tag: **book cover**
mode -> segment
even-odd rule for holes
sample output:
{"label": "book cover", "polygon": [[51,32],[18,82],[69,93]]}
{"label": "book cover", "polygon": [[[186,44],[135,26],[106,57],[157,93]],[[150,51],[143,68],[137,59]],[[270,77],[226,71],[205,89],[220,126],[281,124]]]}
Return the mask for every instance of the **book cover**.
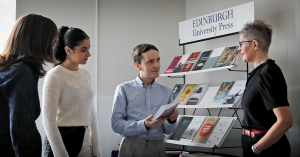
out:
{"label": "book cover", "polygon": [[212,54],[210,56],[207,60],[203,67],[201,68],[204,69],[208,69],[214,67],[214,66],[224,51],[226,47],[220,47],[222,48],[217,48],[213,50]]}
{"label": "book cover", "polygon": [[194,65],[193,71],[200,70],[201,70],[205,63],[209,57],[212,51],[211,49],[210,51],[206,51],[202,53],[202,54],[198,60],[198,61],[195,66]]}
{"label": "book cover", "polygon": [[199,52],[195,52],[191,54],[187,61],[190,62],[196,63],[195,62],[199,59],[201,52],[200,50]]}
{"label": "book cover", "polygon": [[237,51],[238,47],[237,48],[232,55],[229,60],[226,64],[227,66],[232,65],[237,66],[238,67],[242,60],[242,55],[240,51]]}
{"label": "book cover", "polygon": [[232,46],[234,47],[226,47],[224,52],[222,54],[217,62],[214,67],[214,68],[219,67],[225,66],[228,61],[230,57],[234,52],[237,46]]}
{"label": "book cover", "polygon": [[219,117],[217,116],[207,116],[197,132],[195,136],[192,141],[192,142],[197,143],[206,143],[206,142],[209,137],[211,133],[214,128],[215,124],[218,121]]}
{"label": "book cover", "polygon": [[205,119],[205,116],[195,116],[188,127],[184,132],[182,136],[180,141],[187,141],[191,142],[197,132],[199,128],[202,124]]}
{"label": "book cover", "polygon": [[181,94],[179,98],[178,96],[178,98],[180,101],[179,105],[184,105],[193,91],[195,87],[197,84],[187,84],[185,88]]}
{"label": "book cover", "polygon": [[191,117],[183,116],[178,123],[178,124],[174,132],[171,134],[169,139],[174,140],[178,140],[178,141],[180,140],[182,135],[191,122],[193,118],[194,117]]}
{"label": "book cover", "polygon": [[195,65],[200,56],[201,52],[195,52],[191,54],[184,66],[181,71],[182,72],[184,72],[191,71]]}
{"label": "book cover", "polygon": [[219,147],[220,147],[222,143],[226,137],[231,128],[235,121],[236,120],[232,117],[220,117],[218,122],[217,122],[213,131],[207,141],[208,143],[212,143]]}
{"label": "book cover", "polygon": [[189,71],[193,68],[194,64],[195,63],[189,62],[187,62],[182,69],[181,72],[185,72]]}
{"label": "book cover", "polygon": [[165,105],[162,105],[157,112],[156,112],[151,120],[153,121],[159,118],[167,118],[172,112],[173,111],[175,110],[178,105],[180,101],[178,100],[174,100],[173,102]]}
{"label": "book cover", "polygon": [[178,56],[174,57],[174,58],[171,63],[167,69],[164,74],[166,74],[173,73],[174,69],[175,69],[179,62],[182,57],[183,56]]}
{"label": "book cover", "polygon": [[234,81],[232,82],[223,82],[220,87],[215,96],[214,97],[213,101],[212,101],[211,105],[221,105],[224,100],[227,96],[232,87],[235,82]]}
{"label": "book cover", "polygon": [[207,83],[205,84],[197,84],[197,85],[192,93],[189,98],[187,102],[186,101],[186,105],[198,105],[203,97],[209,86],[209,84]]}
{"label": "book cover", "polygon": [[180,96],[182,92],[186,86],[186,84],[176,84],[173,89],[172,92],[173,100],[175,100],[176,99],[179,94]]}
{"label": "book cover", "polygon": [[191,54],[187,54],[183,55],[178,64],[174,70],[173,73],[181,72],[181,71],[185,64],[187,60]]}
{"label": "book cover", "polygon": [[236,106],[241,102],[242,96],[244,92],[246,84],[246,80],[238,80],[237,82],[236,80],[230,91],[222,103],[223,104],[233,104],[233,106]]}

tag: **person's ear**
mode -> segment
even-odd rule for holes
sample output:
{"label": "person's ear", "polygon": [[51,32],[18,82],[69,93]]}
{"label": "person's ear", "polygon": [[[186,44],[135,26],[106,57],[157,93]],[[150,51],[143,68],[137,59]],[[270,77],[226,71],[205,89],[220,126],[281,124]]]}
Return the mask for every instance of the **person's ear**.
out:
{"label": "person's ear", "polygon": [[140,66],[142,66],[138,63],[135,63],[136,68],[140,71],[142,70]]}
{"label": "person's ear", "polygon": [[258,50],[259,46],[259,43],[255,40],[253,40],[253,44],[254,50]]}
{"label": "person's ear", "polygon": [[67,52],[67,54],[69,58],[72,54],[72,51],[70,47],[66,46],[65,45],[65,49],[64,47],[66,54]]}

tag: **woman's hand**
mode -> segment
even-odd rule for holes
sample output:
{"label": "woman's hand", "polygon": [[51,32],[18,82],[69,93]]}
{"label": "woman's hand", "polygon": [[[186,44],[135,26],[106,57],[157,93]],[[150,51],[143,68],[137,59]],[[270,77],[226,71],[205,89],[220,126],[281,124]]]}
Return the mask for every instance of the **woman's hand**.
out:
{"label": "woman's hand", "polygon": [[279,140],[288,130],[288,129],[292,127],[293,122],[290,106],[281,106],[283,107],[278,107],[273,109],[273,111],[277,119],[277,120],[269,130],[263,138],[262,138],[256,143],[259,148],[263,150],[267,149],[268,148]]}

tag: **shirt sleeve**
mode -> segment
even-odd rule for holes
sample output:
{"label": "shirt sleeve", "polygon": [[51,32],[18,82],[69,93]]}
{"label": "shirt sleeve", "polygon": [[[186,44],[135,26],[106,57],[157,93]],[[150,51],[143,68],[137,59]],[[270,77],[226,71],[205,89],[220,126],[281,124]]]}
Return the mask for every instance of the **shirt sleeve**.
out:
{"label": "shirt sleeve", "polygon": [[101,157],[100,139],[99,129],[97,116],[95,106],[94,108],[94,104],[92,107],[91,116],[92,120],[91,125],[91,139],[93,150],[93,155],[99,157]]}
{"label": "shirt sleeve", "polygon": [[135,121],[128,121],[127,118],[127,112],[126,114],[127,105],[126,94],[123,88],[125,88],[123,86],[119,85],[116,89],[114,98],[112,111],[111,124],[113,131],[123,136],[133,136],[138,135],[144,132],[147,132],[147,130],[144,124],[144,118],[143,120]]}
{"label": "shirt sleeve", "polygon": [[[174,131],[175,131],[177,124],[177,122],[176,122],[172,124],[167,121],[169,120],[167,120],[163,123],[162,128],[163,126],[163,130],[165,134],[169,134],[173,132]],[[171,103],[173,100],[171,89],[169,89],[168,92],[168,103]]]}
{"label": "shirt sleeve", "polygon": [[[41,138],[36,126],[35,121],[38,116],[40,111],[39,106],[39,101],[37,89],[37,84],[34,80],[38,79],[33,76],[33,74],[28,72],[26,69],[22,69],[13,74],[14,75],[6,84],[5,94],[6,94],[8,102],[9,112],[10,133],[12,145],[16,156],[32,157],[36,157],[40,156],[42,146],[41,142]],[[35,109],[38,105],[38,110]]]}
{"label": "shirt sleeve", "polygon": [[43,122],[46,134],[51,146],[54,156],[62,156],[67,157],[69,156],[67,151],[65,147],[60,133],[58,129],[58,127],[56,121],[58,106],[61,90],[61,85],[59,80],[52,74],[48,74],[45,78],[43,89],[43,95],[42,114]]}
{"label": "shirt sleeve", "polygon": [[280,69],[278,69],[275,67],[267,67],[261,71],[259,85],[260,83],[260,91],[262,98],[267,110],[271,110],[277,107],[284,106],[289,106],[289,104],[287,98],[287,88],[285,80],[283,75]]}

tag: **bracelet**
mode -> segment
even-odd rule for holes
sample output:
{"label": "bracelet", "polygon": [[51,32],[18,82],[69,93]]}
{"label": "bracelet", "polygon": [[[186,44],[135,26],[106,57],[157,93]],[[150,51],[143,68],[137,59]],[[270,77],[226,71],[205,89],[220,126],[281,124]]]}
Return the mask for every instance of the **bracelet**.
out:
{"label": "bracelet", "polygon": [[251,150],[255,153],[254,154],[258,155],[262,152],[261,148],[258,147],[257,144],[253,144],[251,148],[253,149]]}

